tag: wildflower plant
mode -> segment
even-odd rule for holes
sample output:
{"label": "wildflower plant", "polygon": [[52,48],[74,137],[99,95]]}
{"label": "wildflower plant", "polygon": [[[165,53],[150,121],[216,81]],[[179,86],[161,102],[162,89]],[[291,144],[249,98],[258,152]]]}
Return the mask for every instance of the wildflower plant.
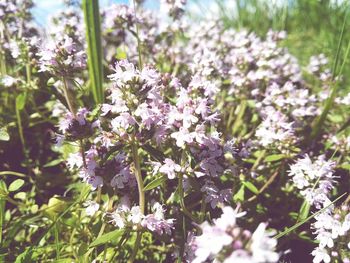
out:
{"label": "wildflower plant", "polygon": [[[0,184],[0,259],[9,262],[44,262],[53,260],[75,262],[247,262],[251,263],[284,262],[350,262],[349,169],[349,95],[344,88],[338,95],[336,88],[346,83],[345,64],[349,48],[339,71],[337,60],[331,70],[329,54],[312,54],[303,60],[288,48],[289,32],[269,30],[263,33],[230,26],[227,19],[216,17],[194,22],[183,0],[161,0],[160,5],[161,15],[146,9],[141,0],[129,5],[114,4],[97,12],[92,2],[84,1],[84,15],[78,1],[66,1],[66,9],[53,17],[46,28],[33,27],[31,11],[32,1],[0,0],[0,77],[1,109],[0,156],[3,160]],[[104,97],[96,99],[96,89]]]}

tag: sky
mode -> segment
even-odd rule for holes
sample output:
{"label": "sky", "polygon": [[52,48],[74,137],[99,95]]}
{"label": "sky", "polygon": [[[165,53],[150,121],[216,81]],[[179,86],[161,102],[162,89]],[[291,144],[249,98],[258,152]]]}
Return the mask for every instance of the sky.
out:
{"label": "sky", "polygon": [[[37,23],[41,25],[46,25],[48,21],[50,16],[58,12],[64,8],[64,0],[34,0],[35,7],[32,9],[32,13]],[[100,8],[106,7],[110,4],[115,3],[121,3],[128,4],[130,0],[99,0]],[[148,0],[145,5],[149,8],[157,8],[159,4],[156,2],[160,2],[156,0]]]}

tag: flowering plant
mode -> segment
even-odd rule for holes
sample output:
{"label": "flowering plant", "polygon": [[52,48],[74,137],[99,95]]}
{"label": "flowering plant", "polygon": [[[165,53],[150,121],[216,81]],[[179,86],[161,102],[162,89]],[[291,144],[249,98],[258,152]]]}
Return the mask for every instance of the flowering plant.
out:
{"label": "flowering plant", "polygon": [[0,258],[8,262],[44,262],[54,260],[72,262],[247,262],[251,263],[278,262],[350,262],[349,165],[350,140],[348,115],[350,95],[338,92],[338,86],[346,86],[345,60],[338,71],[336,61],[331,71],[329,56],[312,54],[306,62],[287,48],[288,32],[268,30],[261,34],[229,26],[224,18],[207,18],[196,23],[187,13],[185,0],[165,0],[160,2],[161,17],[143,6],[143,1],[135,0],[132,6],[115,4],[99,10],[97,1],[66,1],[67,8],[52,18],[46,29],[33,26],[30,8],[34,3],[29,0],[0,0],[0,66],[1,120],[4,124],[0,129],[0,156],[3,160],[0,184]]}

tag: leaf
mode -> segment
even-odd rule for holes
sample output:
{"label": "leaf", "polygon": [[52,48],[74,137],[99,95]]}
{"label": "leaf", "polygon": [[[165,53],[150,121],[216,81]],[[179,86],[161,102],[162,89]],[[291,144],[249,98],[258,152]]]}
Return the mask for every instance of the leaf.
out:
{"label": "leaf", "polygon": [[120,236],[122,235],[124,231],[122,229],[118,229],[111,232],[105,234],[99,237],[92,242],[89,246],[89,247],[93,247],[108,243],[109,242],[115,240]]}
{"label": "leaf", "polygon": [[24,184],[26,182],[22,179],[17,179],[11,183],[8,189],[11,193],[12,192],[19,190]]}
{"label": "leaf", "polygon": [[258,193],[259,195],[259,190],[255,187],[257,186],[254,186],[251,182],[247,181],[243,181],[242,184],[252,192],[257,195]]}
{"label": "leaf", "polygon": [[233,197],[233,199],[235,202],[244,201],[244,197],[245,187],[246,186],[242,185],[239,190]]}
{"label": "leaf", "polygon": [[43,167],[47,168],[48,167],[52,167],[57,165],[63,162],[63,160],[61,159],[56,159],[54,160],[53,160],[45,164]]}
{"label": "leaf", "polygon": [[58,215],[57,216],[50,226],[41,233],[41,235],[37,238],[32,243],[37,246],[40,242],[50,231],[63,216],[67,213],[76,205],[82,202],[87,198],[87,194],[89,193],[90,189],[91,188],[87,186],[83,186],[81,191],[79,197],[76,202],[74,202],[71,204],[63,211]]}
{"label": "leaf", "polygon": [[341,164],[340,167],[341,168],[345,170],[350,170],[350,163],[343,163],[345,164]]}
{"label": "leaf", "polygon": [[272,154],[274,155],[270,155],[265,158],[265,162],[272,162],[280,160],[286,157],[286,155],[282,154]]}
{"label": "leaf", "polygon": [[2,128],[0,128],[0,141],[9,141],[10,139],[10,137],[8,133],[6,128],[4,127]]}
{"label": "leaf", "polygon": [[16,100],[16,109],[21,110],[23,110],[24,107],[26,102],[26,93],[20,93],[22,94],[17,95]]}
{"label": "leaf", "polygon": [[6,198],[8,194],[8,192],[6,184],[3,180],[0,180],[0,201],[2,198]]}
{"label": "leaf", "polygon": [[126,50],[125,52],[126,47],[122,48],[123,47],[118,47],[117,50],[115,57],[116,59],[120,60],[127,59],[127,55]]}
{"label": "leaf", "polygon": [[24,252],[23,252],[19,255],[16,257],[16,259],[15,263],[26,263],[33,262],[32,260],[33,248],[31,247],[27,248],[26,248]]}
{"label": "leaf", "polygon": [[91,83],[90,87],[96,104],[102,103],[104,98],[103,83],[102,49],[101,44],[100,14],[99,9],[99,5],[98,0],[83,0],[82,7],[83,5],[86,32],[86,36],[88,47],[88,66]]}
{"label": "leaf", "polygon": [[309,215],[310,207],[310,203],[305,200],[304,200],[303,204],[301,206],[299,213],[299,218],[300,220],[304,220]]}
{"label": "leaf", "polygon": [[144,191],[148,191],[153,189],[157,187],[162,184],[162,183],[166,181],[167,178],[164,176],[157,178],[148,184],[144,187]]}

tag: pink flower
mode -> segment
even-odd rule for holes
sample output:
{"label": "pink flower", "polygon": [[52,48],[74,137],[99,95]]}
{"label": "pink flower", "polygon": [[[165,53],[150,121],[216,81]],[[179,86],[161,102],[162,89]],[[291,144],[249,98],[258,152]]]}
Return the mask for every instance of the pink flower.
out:
{"label": "pink flower", "polygon": [[159,172],[167,175],[169,179],[173,179],[176,177],[176,173],[174,172],[178,172],[181,171],[181,166],[177,164],[172,160],[168,158],[167,157],[164,161],[164,164],[159,168]]}
{"label": "pink flower", "polygon": [[179,131],[177,132],[173,132],[171,135],[172,138],[176,139],[176,145],[181,148],[184,148],[185,143],[192,143],[193,141],[193,134],[188,131],[189,130],[183,127],[180,127]]}

